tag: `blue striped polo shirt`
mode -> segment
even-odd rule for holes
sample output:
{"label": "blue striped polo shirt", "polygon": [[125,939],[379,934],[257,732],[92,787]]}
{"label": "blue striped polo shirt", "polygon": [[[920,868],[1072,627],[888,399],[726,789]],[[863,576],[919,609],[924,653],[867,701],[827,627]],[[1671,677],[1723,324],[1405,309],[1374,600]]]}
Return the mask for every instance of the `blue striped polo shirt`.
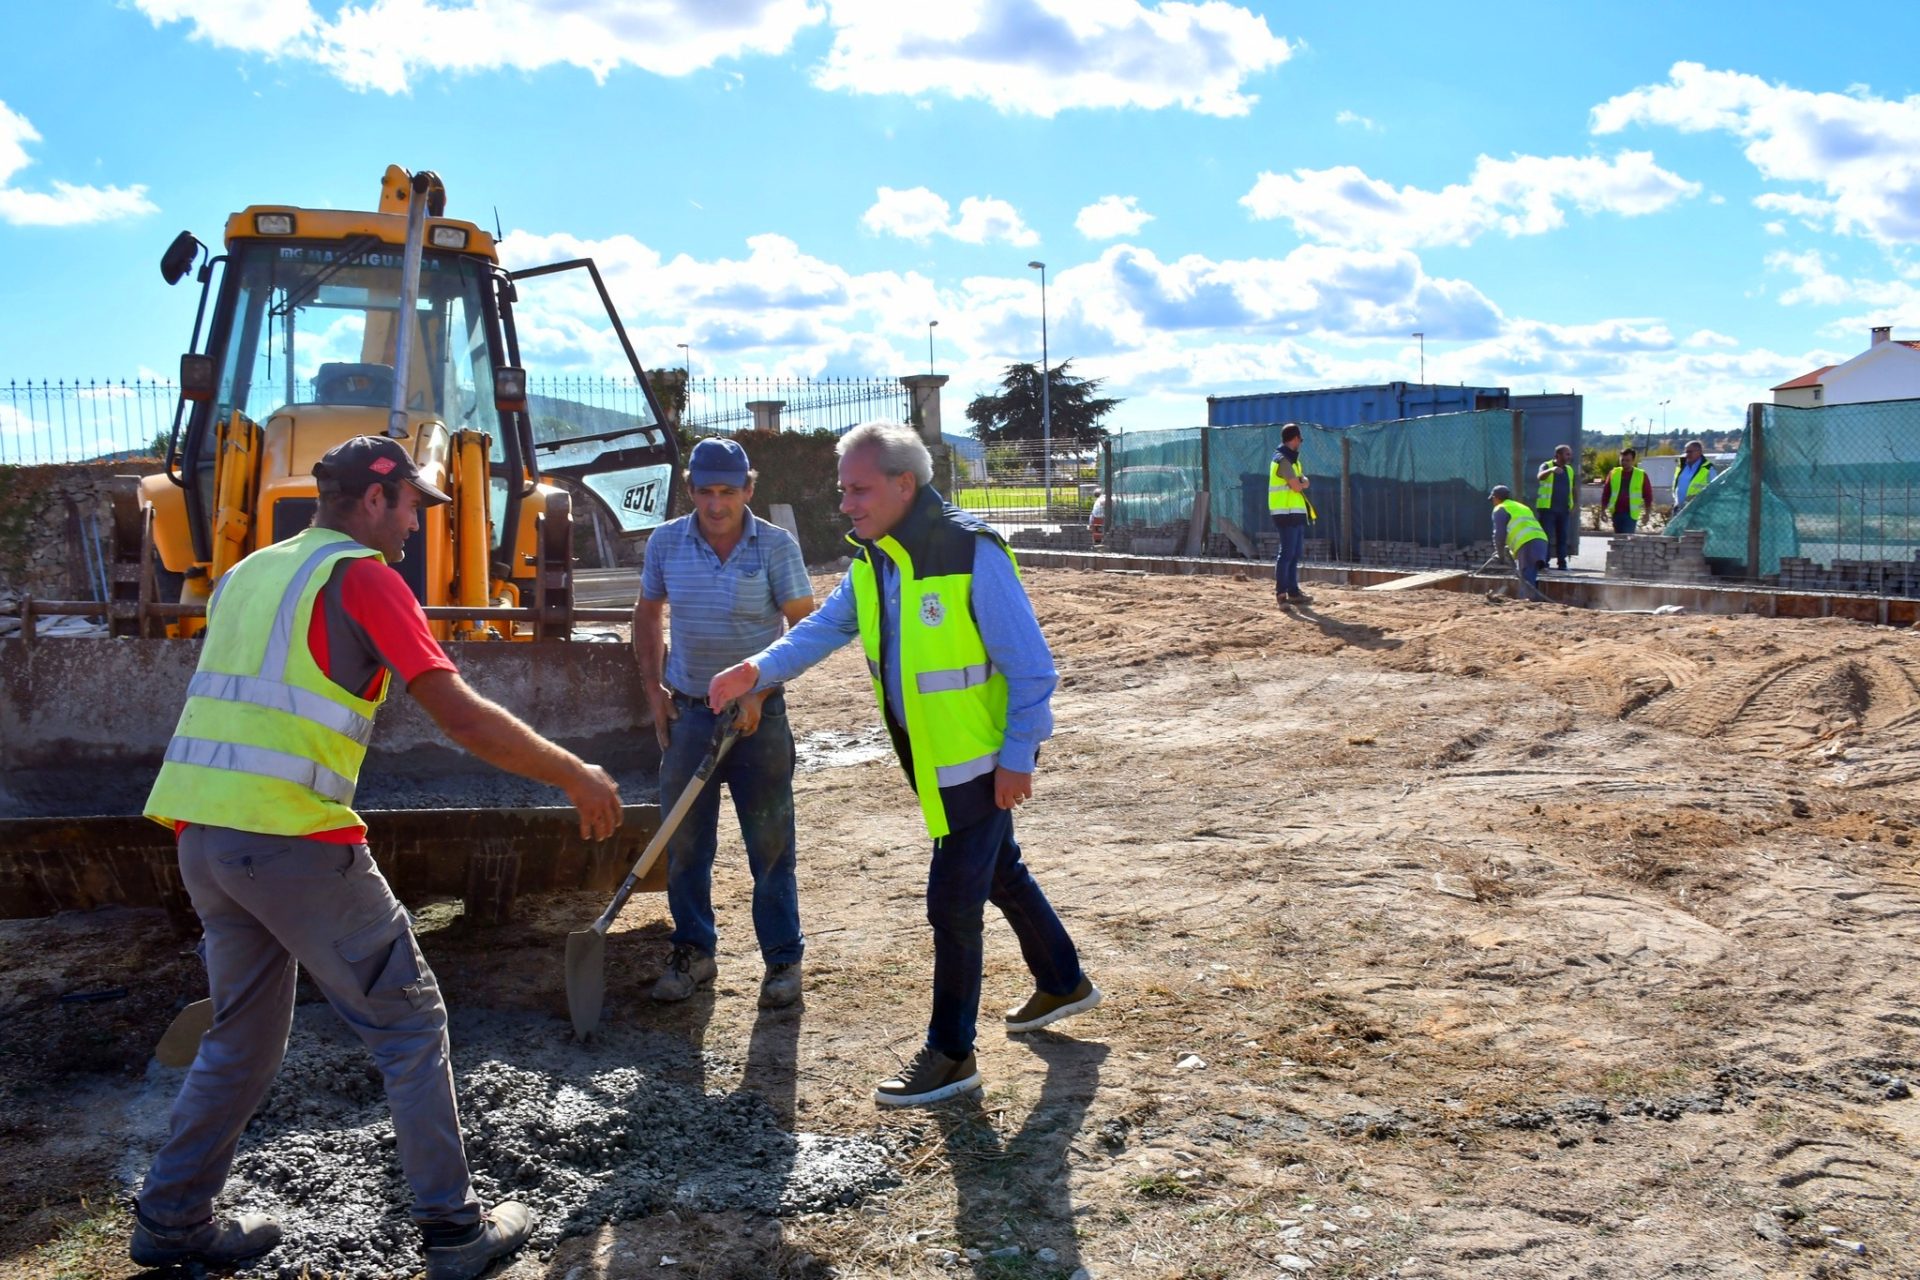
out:
{"label": "blue striped polo shirt", "polygon": [[811,595],[811,586],[799,545],[785,529],[759,518],[748,510],[744,535],[723,563],[698,529],[696,515],[689,514],[657,527],[647,542],[640,586],[642,599],[668,602],[669,650],[662,678],[671,688],[703,700],[711,677],[764,649],[783,633],[782,605]]}

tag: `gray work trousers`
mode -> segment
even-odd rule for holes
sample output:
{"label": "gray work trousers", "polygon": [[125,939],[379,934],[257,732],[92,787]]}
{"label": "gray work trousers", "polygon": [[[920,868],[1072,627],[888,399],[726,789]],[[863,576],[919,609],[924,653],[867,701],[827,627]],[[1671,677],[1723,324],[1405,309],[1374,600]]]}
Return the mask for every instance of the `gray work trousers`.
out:
{"label": "gray work trousers", "polygon": [[371,1051],[385,1081],[401,1164],[414,1197],[413,1218],[421,1223],[472,1224],[482,1215],[466,1163],[450,1063],[446,1005],[412,934],[410,921],[363,845],[346,845],[190,824],[181,834],[178,852],[182,878],[205,930],[203,946],[215,1016],[171,1109],[169,1138],[154,1159],[139,1197],[140,1209],[157,1226],[185,1226],[208,1219],[232,1164],[239,1136],[278,1073],[290,1035],[299,966]]}

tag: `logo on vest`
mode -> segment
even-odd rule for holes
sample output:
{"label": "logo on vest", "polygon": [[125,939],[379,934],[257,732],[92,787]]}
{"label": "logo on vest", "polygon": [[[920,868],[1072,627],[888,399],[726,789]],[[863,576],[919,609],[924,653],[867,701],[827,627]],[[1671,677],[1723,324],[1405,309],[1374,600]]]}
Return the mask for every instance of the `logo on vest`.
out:
{"label": "logo on vest", "polygon": [[923,595],[920,606],[920,616],[924,625],[931,627],[938,626],[945,620],[945,610],[939,594],[929,592]]}

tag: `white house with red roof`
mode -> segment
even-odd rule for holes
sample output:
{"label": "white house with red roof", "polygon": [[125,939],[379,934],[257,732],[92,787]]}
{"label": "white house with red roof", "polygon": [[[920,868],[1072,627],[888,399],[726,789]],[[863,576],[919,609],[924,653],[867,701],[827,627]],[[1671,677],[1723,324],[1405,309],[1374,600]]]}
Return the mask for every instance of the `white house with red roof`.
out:
{"label": "white house with red roof", "polygon": [[1870,345],[1864,352],[1844,362],[1820,368],[1771,388],[1774,404],[1802,407],[1889,400],[1920,399],[1920,341],[1892,339],[1890,325],[1872,328]]}

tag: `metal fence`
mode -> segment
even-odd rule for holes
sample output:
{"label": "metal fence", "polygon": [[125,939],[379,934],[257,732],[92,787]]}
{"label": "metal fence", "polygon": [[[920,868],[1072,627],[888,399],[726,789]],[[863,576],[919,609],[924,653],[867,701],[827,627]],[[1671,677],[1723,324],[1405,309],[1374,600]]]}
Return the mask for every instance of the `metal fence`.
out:
{"label": "metal fence", "polygon": [[[153,379],[25,379],[0,382],[0,464],[56,463],[163,454],[172,427],[179,393],[176,382]],[[790,431],[827,430],[838,434],[870,419],[908,420],[911,413],[910,392],[895,378],[764,379],[750,378],[695,378],[688,388],[682,425],[700,434],[737,431],[765,423]],[[646,416],[645,397],[636,378],[557,376],[530,377],[529,396],[551,403],[582,406],[632,419]]]}
{"label": "metal fence", "polygon": [[985,445],[969,442],[952,448],[953,483],[947,497],[958,506],[1007,531],[1030,527],[1086,527],[1100,491],[1100,454],[1098,450],[1054,451],[1051,467],[1046,466],[1046,454],[1037,440]]}
{"label": "metal fence", "polygon": [[1704,556],[1716,576],[1739,576],[1801,589],[1920,596],[1920,401],[1904,400],[1804,408],[1764,404],[1750,405],[1742,447],[1734,462],[1667,524],[1673,535],[1704,534]]}

